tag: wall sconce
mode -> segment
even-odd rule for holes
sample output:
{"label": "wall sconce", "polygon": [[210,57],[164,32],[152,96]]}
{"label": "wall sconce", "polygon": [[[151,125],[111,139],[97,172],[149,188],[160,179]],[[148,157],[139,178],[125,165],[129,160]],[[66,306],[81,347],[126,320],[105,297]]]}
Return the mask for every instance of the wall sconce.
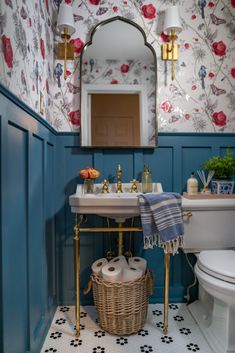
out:
{"label": "wall sconce", "polygon": [[57,26],[61,34],[61,38],[63,39],[63,43],[59,43],[57,49],[57,59],[62,60],[64,60],[64,79],[66,80],[67,76],[66,71],[67,71],[66,66],[67,68],[67,60],[74,60],[74,44],[68,42],[71,36],[75,31],[73,12],[73,10],[71,6],[67,4],[63,3],[60,5],[59,12],[57,22]]}
{"label": "wall sconce", "polygon": [[172,6],[167,9],[165,13],[164,30],[165,31],[169,34],[169,37],[171,41],[171,43],[166,43],[162,44],[162,60],[168,60],[172,62],[172,80],[174,80],[174,61],[178,60],[178,51],[179,45],[174,42],[177,38],[177,34],[181,32],[182,29],[180,21],[178,7],[176,6]]}

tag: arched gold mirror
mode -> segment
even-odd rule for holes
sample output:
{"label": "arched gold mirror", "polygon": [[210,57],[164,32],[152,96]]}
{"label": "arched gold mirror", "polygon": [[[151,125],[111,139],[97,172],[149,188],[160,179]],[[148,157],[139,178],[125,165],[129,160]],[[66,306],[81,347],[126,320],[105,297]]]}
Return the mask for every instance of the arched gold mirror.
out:
{"label": "arched gold mirror", "polygon": [[84,46],[81,56],[80,78],[81,82],[81,145],[85,147],[155,147],[157,143],[156,91],[157,73],[157,63],[155,51],[151,45],[147,43],[145,34],[141,27],[129,20],[118,16],[99,23],[91,32],[90,41]]}

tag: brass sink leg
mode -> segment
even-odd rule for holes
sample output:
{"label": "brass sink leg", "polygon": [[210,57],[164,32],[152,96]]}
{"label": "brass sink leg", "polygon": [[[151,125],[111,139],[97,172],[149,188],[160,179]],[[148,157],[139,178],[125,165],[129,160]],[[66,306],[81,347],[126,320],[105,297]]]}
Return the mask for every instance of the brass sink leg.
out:
{"label": "brass sink leg", "polygon": [[[118,233],[118,254],[119,256],[122,255],[123,251],[123,232],[120,230]],[[122,223],[118,223],[118,227],[121,228],[122,228]]]}
{"label": "brass sink leg", "polygon": [[75,214],[75,219],[74,232],[75,236],[74,237],[74,256],[75,276],[75,320],[76,336],[80,336],[80,268],[79,247],[79,240],[80,242],[79,235],[79,231],[78,216],[79,215]]}
{"label": "brass sink leg", "polygon": [[167,335],[168,333],[168,312],[169,294],[169,278],[170,260],[170,254],[166,253],[164,253],[164,326],[163,331],[164,335]]}

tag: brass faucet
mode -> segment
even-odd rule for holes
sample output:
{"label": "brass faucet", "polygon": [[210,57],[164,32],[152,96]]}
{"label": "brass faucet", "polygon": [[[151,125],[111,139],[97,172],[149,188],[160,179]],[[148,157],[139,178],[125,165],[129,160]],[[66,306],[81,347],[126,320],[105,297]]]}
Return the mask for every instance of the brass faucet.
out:
{"label": "brass faucet", "polygon": [[117,193],[121,193],[123,192],[122,189],[122,168],[120,164],[118,164],[117,169],[117,187],[116,191]]}
{"label": "brass faucet", "polygon": [[103,182],[102,191],[100,192],[105,193],[109,193],[109,183],[107,179],[104,179]]}

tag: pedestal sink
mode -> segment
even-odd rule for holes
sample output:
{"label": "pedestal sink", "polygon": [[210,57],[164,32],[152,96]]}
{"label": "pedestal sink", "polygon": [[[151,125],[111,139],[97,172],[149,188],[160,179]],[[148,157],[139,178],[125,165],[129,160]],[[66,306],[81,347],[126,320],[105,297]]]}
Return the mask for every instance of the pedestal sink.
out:
{"label": "pedestal sink", "polygon": [[[138,203],[138,195],[142,193],[141,184],[138,184],[138,193],[131,193],[131,184],[124,184],[123,182],[122,187],[123,193],[116,193],[116,184],[110,184],[110,193],[102,193],[102,184],[95,184],[94,193],[90,194],[83,192],[83,185],[79,184],[78,183],[76,193],[69,197],[69,203],[71,207],[71,211],[75,214],[74,239],[75,249],[74,253],[75,259],[75,276],[76,300],[75,304],[76,322],[76,328],[78,333],[80,333],[80,302],[79,259],[79,235],[80,231],[85,232],[118,232],[118,255],[122,255],[123,245],[123,232],[143,231],[142,227],[123,227],[122,224],[126,219],[131,218],[140,214],[140,211]],[[79,226],[77,214],[94,214],[114,219],[118,224],[118,228],[84,228]],[[164,255],[164,266],[165,270],[164,279],[164,324],[163,333],[167,336],[168,330],[168,308],[169,286],[169,272],[170,256],[169,253]],[[162,185],[159,183],[153,183],[153,193],[159,193],[163,192]]]}
{"label": "pedestal sink", "polygon": [[[139,211],[138,200],[137,196],[142,193],[141,184],[138,184],[138,193],[130,193],[131,183],[123,183],[122,186],[123,193],[116,193],[116,184],[110,184],[109,188],[111,193],[102,193],[102,184],[94,184],[94,193],[88,194],[84,193],[82,184],[77,185],[76,193],[69,197],[69,203],[71,207],[71,211],[74,213],[83,214],[94,214],[114,219],[118,223],[123,223],[126,219],[134,217],[139,215]],[[153,183],[153,193],[159,193],[163,192],[161,183]]]}

